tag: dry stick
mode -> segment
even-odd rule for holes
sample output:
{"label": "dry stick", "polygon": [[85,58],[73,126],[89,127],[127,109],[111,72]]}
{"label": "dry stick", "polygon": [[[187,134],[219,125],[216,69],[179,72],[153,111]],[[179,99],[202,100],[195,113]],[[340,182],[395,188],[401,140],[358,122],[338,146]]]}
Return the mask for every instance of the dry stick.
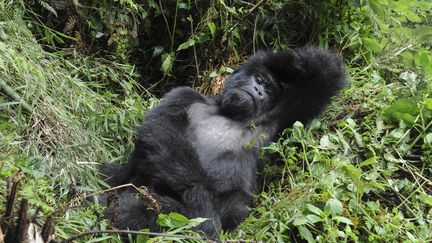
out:
{"label": "dry stick", "polygon": [[164,12],[163,9],[162,5],[161,0],[159,0],[159,6],[161,10],[161,14],[163,18],[167,28],[168,33],[172,41],[173,37],[174,39],[173,35],[170,30],[169,24]]}
{"label": "dry stick", "polygon": [[262,0],[259,2],[253,7],[249,10],[249,13],[251,13],[257,9],[265,0]]}
{"label": "dry stick", "polygon": [[[10,191],[8,195],[7,200],[6,212],[3,216],[8,217],[12,216],[13,210],[13,206],[15,199],[17,188],[17,186],[18,182],[14,181],[10,176],[10,180],[8,180],[8,184],[10,183],[12,184]],[[9,186],[11,185],[7,185],[9,190]]]}
{"label": "dry stick", "polygon": [[134,185],[130,183],[126,184],[125,184],[114,187],[100,191],[86,195],[76,197],[71,200],[64,205],[63,205],[56,209],[56,213],[57,212],[65,208],[66,208],[66,206],[71,204],[85,199],[85,198],[97,195],[111,191],[113,191],[122,188],[128,187],[132,187],[139,192],[141,192],[141,190]]}
{"label": "dry stick", "polygon": [[400,207],[400,205],[404,205],[404,206],[411,215],[414,218],[418,218],[418,216],[416,214],[406,203],[408,201],[409,197],[407,198],[403,196],[390,185],[391,190],[392,190],[401,202],[399,206],[397,207]]}
{"label": "dry stick", "polygon": [[22,198],[20,208],[18,222],[15,231],[16,242],[24,242],[24,241],[26,238],[26,234],[28,230],[30,222],[30,220],[27,215],[28,207],[28,201],[26,198]]}
{"label": "dry stick", "polygon": [[[193,49],[195,65],[196,72],[197,78],[199,75],[199,67],[197,55],[196,47],[194,44],[192,47]],[[191,19],[190,23],[191,31],[192,36],[196,35],[195,34],[193,22],[193,18],[189,18]]]}
{"label": "dry stick", "polygon": [[216,241],[200,237],[196,237],[183,235],[171,234],[167,234],[151,232],[134,231],[126,230],[99,230],[101,231],[95,230],[97,231],[90,231],[81,233],[66,240],[65,243],[81,238],[87,235],[104,234],[102,233],[115,234],[131,234],[142,235],[155,236],[170,237],[183,239],[187,239],[205,241],[211,243],[216,243]]}

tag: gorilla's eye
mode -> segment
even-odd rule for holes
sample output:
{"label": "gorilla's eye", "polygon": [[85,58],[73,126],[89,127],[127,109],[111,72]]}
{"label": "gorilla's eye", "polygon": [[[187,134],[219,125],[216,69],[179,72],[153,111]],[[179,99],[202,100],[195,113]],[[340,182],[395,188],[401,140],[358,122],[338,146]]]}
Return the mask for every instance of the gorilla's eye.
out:
{"label": "gorilla's eye", "polygon": [[269,80],[266,78],[262,76],[258,75],[256,76],[255,77],[256,81],[258,84],[263,86],[268,89],[271,88],[271,84]]}
{"label": "gorilla's eye", "polygon": [[261,85],[262,85],[266,83],[266,81],[263,77],[259,76],[256,76],[256,82]]}

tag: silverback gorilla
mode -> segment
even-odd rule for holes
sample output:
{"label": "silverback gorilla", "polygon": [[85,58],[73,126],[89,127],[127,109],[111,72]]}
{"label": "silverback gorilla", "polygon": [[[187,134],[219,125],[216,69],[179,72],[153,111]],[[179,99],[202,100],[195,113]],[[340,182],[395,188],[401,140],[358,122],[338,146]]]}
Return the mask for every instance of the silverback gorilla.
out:
{"label": "silverback gorilla", "polygon": [[[232,230],[248,216],[253,196],[259,190],[256,176],[259,160],[260,148],[267,145],[284,129],[292,126],[295,121],[306,123],[318,115],[345,84],[345,75],[340,59],[332,52],[315,47],[304,47],[285,52],[260,51],[251,57],[228,77],[221,95],[205,96],[188,87],[175,88],[164,96],[160,104],[148,112],[143,123],[139,128],[134,150],[128,163],[124,165],[108,164],[102,166],[101,171],[106,175],[107,183],[111,186],[129,183],[139,186],[145,186],[162,207],[163,212],[176,211],[190,218],[201,217],[210,218],[195,229],[212,238],[217,238],[220,230]],[[117,228],[136,230],[147,228],[158,231],[156,223],[157,213],[150,209],[146,203],[139,199],[134,191],[125,189],[117,197],[108,207],[105,214]]]}

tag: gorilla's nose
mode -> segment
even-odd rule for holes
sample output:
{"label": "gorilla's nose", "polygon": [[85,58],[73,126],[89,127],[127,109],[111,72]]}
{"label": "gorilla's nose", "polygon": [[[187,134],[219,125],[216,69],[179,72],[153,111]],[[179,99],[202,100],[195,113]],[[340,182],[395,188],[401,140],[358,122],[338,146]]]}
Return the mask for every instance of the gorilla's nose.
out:
{"label": "gorilla's nose", "polygon": [[254,89],[260,97],[261,96],[263,95],[260,89],[256,86],[254,86]]}

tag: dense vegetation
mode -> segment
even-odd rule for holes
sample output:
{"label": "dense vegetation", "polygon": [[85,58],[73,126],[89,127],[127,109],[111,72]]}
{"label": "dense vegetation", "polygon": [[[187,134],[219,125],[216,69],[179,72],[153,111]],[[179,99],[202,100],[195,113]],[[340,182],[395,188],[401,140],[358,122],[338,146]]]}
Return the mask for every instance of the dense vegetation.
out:
{"label": "dense vegetation", "polygon": [[[247,56],[262,48],[286,49],[310,43],[338,50],[345,61],[351,85],[340,94],[320,119],[305,127],[299,123],[284,133],[280,140],[270,145],[263,153],[274,153],[266,161],[263,191],[256,199],[256,207],[251,215],[235,232],[223,233],[223,240],[260,240],[273,242],[306,241],[389,241],[424,242],[432,240],[432,5],[429,1],[378,0],[314,1],[285,0],[261,1],[122,0],[114,1],[35,0],[30,1],[10,0],[0,2],[0,210],[1,220],[0,243],[9,226],[18,217],[19,205],[23,198],[28,199],[28,213],[35,225],[53,224],[52,236],[58,240],[65,240],[85,232],[110,230],[109,223],[103,219],[103,206],[83,199],[101,191],[96,169],[101,162],[125,162],[131,150],[135,129],[161,94],[174,85],[191,85],[205,93],[218,92],[226,74]],[[200,239],[190,228],[198,221],[173,214],[160,216],[159,224],[167,226],[166,235],[187,235]],[[96,232],[76,240],[93,242],[119,239],[116,235]],[[159,236],[149,240],[156,241],[166,240],[183,241],[187,239]]]}

